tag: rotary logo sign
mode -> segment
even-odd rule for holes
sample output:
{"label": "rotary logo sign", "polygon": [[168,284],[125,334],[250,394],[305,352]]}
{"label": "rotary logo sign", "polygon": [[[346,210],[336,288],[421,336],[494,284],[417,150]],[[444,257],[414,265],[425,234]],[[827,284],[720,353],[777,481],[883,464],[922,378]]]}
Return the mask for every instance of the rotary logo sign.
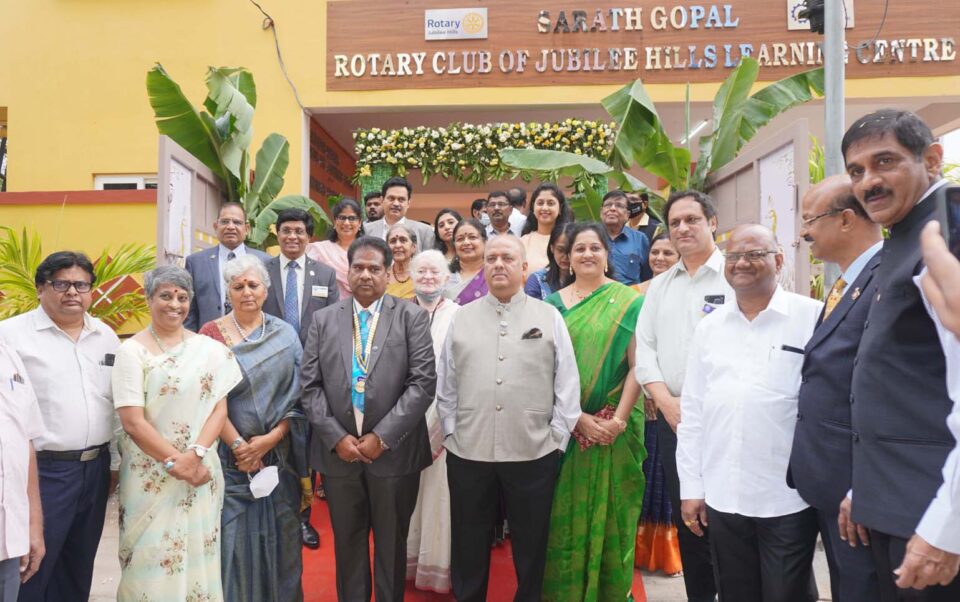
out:
{"label": "rotary logo sign", "polygon": [[424,10],[424,39],[428,41],[443,40],[472,39],[487,39],[488,31],[487,8],[471,8],[467,9],[448,9]]}

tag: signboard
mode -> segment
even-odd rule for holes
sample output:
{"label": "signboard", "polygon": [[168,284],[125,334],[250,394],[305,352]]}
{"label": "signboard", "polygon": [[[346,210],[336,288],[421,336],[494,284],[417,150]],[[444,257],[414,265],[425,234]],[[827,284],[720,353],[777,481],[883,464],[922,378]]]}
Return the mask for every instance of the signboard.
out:
{"label": "signboard", "polygon": [[434,40],[487,39],[487,8],[470,8],[466,9],[424,10],[424,28],[425,32],[424,39],[429,41]]}
{"label": "signboard", "polygon": [[[753,56],[761,65],[761,80],[775,80],[822,64],[821,37],[804,29],[790,30],[797,25],[794,2],[743,0],[724,3],[665,3],[661,0],[636,0],[628,5],[607,1],[589,3],[562,1],[534,4],[512,0],[487,0],[484,10],[455,8],[462,0],[439,1],[411,0],[402,3],[371,0],[327,1],[326,89],[331,90],[357,90],[501,86],[619,84],[641,77],[645,83],[721,82],[744,56]],[[919,10],[911,2],[857,2],[848,1],[847,57],[847,78],[949,75],[960,74],[956,39],[960,13],[960,2],[943,3],[934,10]],[[485,11],[483,39],[465,39],[467,13],[480,14]],[[428,14],[453,14],[447,37],[432,37],[446,30],[439,18],[435,28],[427,28]],[[378,23],[377,35],[370,35],[371,19]]]}

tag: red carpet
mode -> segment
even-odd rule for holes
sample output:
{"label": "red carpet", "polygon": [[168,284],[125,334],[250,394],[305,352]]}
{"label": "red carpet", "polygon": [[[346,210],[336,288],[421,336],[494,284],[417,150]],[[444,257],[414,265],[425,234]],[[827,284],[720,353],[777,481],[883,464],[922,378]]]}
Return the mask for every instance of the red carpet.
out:
{"label": "red carpet", "polygon": [[[318,500],[314,504],[311,516],[312,523],[320,534],[321,545],[318,550],[303,549],[303,582],[305,602],[336,602],[335,563],[333,548],[333,534],[330,526],[328,510],[324,501]],[[511,550],[509,543],[494,549],[491,558],[491,573],[488,592],[488,602],[508,602],[512,600],[516,587],[516,581],[512,561]],[[454,602],[454,596],[447,594],[439,594],[417,590],[408,582],[405,597],[406,602]],[[634,597],[637,602],[646,602],[640,572],[634,571]]]}

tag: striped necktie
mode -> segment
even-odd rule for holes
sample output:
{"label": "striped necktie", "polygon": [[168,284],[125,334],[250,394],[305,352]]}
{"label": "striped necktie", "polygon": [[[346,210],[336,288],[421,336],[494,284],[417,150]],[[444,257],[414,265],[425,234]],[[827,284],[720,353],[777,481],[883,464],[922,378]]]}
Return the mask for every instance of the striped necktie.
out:
{"label": "striped necktie", "polygon": [[292,261],[287,264],[287,270],[285,291],[284,298],[284,320],[293,327],[295,331],[299,333],[300,329],[300,321],[298,297],[297,275],[296,271],[299,267],[295,261]]}

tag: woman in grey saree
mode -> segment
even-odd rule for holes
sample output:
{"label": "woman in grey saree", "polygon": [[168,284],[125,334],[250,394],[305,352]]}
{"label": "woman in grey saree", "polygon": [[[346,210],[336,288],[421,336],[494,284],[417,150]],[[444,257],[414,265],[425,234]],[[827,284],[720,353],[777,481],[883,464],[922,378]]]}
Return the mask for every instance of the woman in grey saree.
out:
{"label": "woman in grey saree", "polygon": [[[299,517],[301,498],[301,479],[307,476],[307,424],[299,405],[299,372],[302,349],[296,332],[284,321],[260,311],[270,281],[266,272],[243,257],[233,260],[224,270],[228,296],[234,309],[224,317],[204,325],[199,332],[222,342],[232,350],[242,370],[243,379],[227,396],[228,417],[218,449],[225,480],[224,504],[221,522],[221,559],[224,599],[228,601],[274,602],[303,600],[301,583],[302,565]],[[268,495],[256,499],[251,490],[251,478],[262,469],[276,466],[280,482]]]}

